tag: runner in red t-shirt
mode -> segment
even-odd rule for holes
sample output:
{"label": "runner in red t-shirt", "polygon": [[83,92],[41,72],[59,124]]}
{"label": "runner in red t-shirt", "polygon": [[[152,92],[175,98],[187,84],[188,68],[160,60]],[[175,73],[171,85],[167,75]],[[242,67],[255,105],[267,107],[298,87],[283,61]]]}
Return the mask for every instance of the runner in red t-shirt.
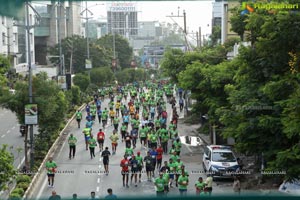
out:
{"label": "runner in red t-shirt", "polygon": [[101,152],[103,150],[103,146],[105,137],[105,133],[101,130],[103,129],[99,129],[99,132],[97,134],[97,140],[99,144],[99,148]]}
{"label": "runner in red t-shirt", "polygon": [[121,167],[122,167],[121,173],[123,177],[123,187],[125,187],[125,178],[126,180],[126,185],[127,189],[129,187],[128,183],[129,177],[129,160],[128,160],[126,155],[124,155],[124,159],[122,161],[121,159],[120,166]]}
{"label": "runner in red t-shirt", "polygon": [[161,145],[160,144],[156,150],[157,154],[156,158],[157,160],[157,169],[160,170],[162,162],[163,153],[163,149]]}

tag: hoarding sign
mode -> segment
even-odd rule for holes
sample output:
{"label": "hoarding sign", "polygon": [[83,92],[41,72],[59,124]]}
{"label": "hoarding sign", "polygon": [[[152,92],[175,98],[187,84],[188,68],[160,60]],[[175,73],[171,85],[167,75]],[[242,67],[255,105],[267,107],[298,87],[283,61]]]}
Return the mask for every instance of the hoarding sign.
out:
{"label": "hoarding sign", "polygon": [[37,104],[26,104],[25,107],[25,124],[28,125],[34,125],[38,124],[38,109]]}
{"label": "hoarding sign", "polygon": [[67,89],[67,87],[66,76],[58,76],[58,84],[60,85],[61,89]]}
{"label": "hoarding sign", "polygon": [[85,61],[85,68],[87,69],[91,69],[92,68],[92,64],[91,60],[87,59]]}

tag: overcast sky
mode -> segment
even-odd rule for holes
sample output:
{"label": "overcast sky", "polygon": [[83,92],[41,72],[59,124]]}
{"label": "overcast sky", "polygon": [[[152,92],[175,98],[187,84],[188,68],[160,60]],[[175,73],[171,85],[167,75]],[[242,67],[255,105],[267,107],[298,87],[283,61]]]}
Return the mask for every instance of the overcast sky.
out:
{"label": "overcast sky", "polygon": [[[186,13],[187,25],[187,29],[189,33],[198,31],[200,26],[202,30],[202,35],[211,34],[212,9],[212,1],[207,1],[199,0],[197,1],[130,1],[132,3],[136,3],[138,12],[138,21],[156,21],[174,23],[174,21],[180,25],[183,29],[183,18],[181,17],[172,17],[172,20],[169,16],[173,13],[174,16],[178,16],[178,6],[179,8],[179,15],[182,16],[184,9]],[[106,11],[107,13],[108,4],[112,3],[112,1],[106,2],[89,1],[88,4],[89,9],[94,13],[95,18],[100,17],[107,17]],[[115,1],[116,2],[124,3],[129,1]],[[96,4],[105,4],[101,5],[92,6]],[[85,6],[85,3],[82,4]]]}

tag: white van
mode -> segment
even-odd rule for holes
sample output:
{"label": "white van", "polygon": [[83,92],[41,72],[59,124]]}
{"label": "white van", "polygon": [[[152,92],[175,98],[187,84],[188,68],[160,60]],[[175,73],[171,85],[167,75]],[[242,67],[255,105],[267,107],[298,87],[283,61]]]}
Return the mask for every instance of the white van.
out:
{"label": "white van", "polygon": [[217,177],[232,178],[236,172],[237,173],[240,169],[236,157],[229,146],[217,145],[210,145],[204,147],[203,164],[203,168],[205,172],[207,171],[212,174],[213,177]]}

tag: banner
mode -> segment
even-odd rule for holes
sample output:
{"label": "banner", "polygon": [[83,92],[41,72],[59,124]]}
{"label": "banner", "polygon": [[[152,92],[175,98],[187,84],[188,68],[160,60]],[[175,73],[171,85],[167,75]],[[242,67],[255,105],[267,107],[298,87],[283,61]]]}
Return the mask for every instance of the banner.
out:
{"label": "banner", "polygon": [[33,125],[38,124],[38,109],[37,104],[26,104],[25,107],[25,124],[28,125]]}
{"label": "banner", "polygon": [[58,84],[60,85],[61,89],[67,89],[67,85],[66,76],[64,75],[62,76],[58,76]]}
{"label": "banner", "polygon": [[87,59],[85,61],[85,68],[87,69],[91,69],[92,68],[92,64],[91,60]]}

